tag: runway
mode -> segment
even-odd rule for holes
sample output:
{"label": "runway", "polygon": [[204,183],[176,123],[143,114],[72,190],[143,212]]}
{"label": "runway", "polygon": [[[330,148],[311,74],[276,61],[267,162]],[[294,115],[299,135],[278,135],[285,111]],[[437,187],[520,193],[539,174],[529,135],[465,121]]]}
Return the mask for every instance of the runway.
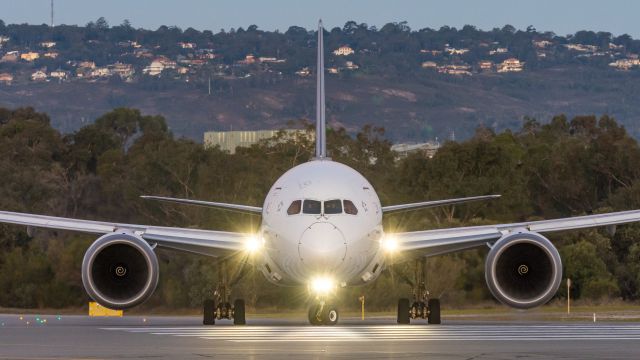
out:
{"label": "runway", "polygon": [[490,323],[450,321],[436,327],[423,322],[410,325],[396,325],[392,318],[381,318],[362,321],[358,319],[345,319],[340,325],[332,327],[315,327],[306,325],[303,320],[250,319],[248,326],[234,326],[225,320],[210,328],[199,325],[200,319],[195,317],[157,317],[91,318],[83,316],[34,316],[0,315],[0,358],[27,359],[88,358],[92,359],[139,358],[218,358],[317,359],[386,358],[475,359],[537,359],[544,358],[567,359],[637,358],[640,353],[640,323],[550,323]]}

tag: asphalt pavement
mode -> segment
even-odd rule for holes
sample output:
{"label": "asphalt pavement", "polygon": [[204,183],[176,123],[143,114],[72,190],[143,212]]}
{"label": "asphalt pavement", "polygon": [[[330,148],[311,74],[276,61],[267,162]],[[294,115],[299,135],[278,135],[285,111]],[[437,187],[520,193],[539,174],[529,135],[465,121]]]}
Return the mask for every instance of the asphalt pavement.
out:
{"label": "asphalt pavement", "polygon": [[204,358],[229,359],[396,359],[550,359],[640,359],[640,323],[618,322],[614,323],[598,322],[492,322],[444,320],[442,325],[429,325],[419,320],[409,325],[399,325],[390,317],[371,318],[364,321],[356,318],[343,319],[338,326],[308,326],[304,319],[264,319],[248,318],[247,326],[233,326],[230,321],[218,321],[215,326],[202,326],[200,317],[161,317],[127,316],[120,318],[92,318],[87,316],[25,315],[0,315],[0,358],[5,359],[200,359]]}

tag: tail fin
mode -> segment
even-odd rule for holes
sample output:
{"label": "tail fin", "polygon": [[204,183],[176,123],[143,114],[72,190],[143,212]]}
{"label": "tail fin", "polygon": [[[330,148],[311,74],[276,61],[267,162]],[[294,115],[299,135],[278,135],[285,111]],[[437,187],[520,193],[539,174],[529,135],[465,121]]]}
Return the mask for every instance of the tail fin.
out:
{"label": "tail fin", "polygon": [[325,97],[324,74],[324,58],[323,35],[323,26],[321,19],[318,24],[318,28],[317,71],[317,79],[316,130],[316,159],[322,159],[327,157],[326,150],[326,135],[325,112]]}

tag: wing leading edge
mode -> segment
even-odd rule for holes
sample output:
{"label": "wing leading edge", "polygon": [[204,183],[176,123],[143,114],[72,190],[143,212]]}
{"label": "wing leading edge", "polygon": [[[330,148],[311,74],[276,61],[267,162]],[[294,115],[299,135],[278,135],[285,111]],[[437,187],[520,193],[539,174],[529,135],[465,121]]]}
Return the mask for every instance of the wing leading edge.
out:
{"label": "wing leading edge", "polygon": [[496,199],[501,197],[501,195],[486,195],[484,196],[476,196],[470,197],[449,199],[430,201],[414,203],[384,206],[382,208],[383,213],[395,212],[413,210],[421,208],[427,208],[440,206],[453,205],[462,203],[478,201],[485,200]]}
{"label": "wing leading edge", "polygon": [[151,226],[86,220],[12,212],[0,211],[0,222],[23,225],[30,227],[46,228],[100,234],[122,231],[135,233],[151,244],[155,244],[159,247],[217,257],[225,256],[243,249],[246,240],[251,234],[183,228]]}
{"label": "wing leading edge", "polygon": [[528,231],[541,233],[604,226],[611,226],[640,221],[640,210],[627,211],[549,220],[504,224],[469,227],[451,228],[391,234],[397,242],[398,250],[416,252],[425,256],[433,256],[472,248],[492,243],[505,235],[514,231]]}

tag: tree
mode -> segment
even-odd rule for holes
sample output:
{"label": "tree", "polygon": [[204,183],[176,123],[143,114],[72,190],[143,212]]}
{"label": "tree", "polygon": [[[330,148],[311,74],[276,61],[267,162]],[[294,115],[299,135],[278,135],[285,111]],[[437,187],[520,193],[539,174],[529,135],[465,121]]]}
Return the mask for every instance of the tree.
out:
{"label": "tree", "polygon": [[101,17],[97,19],[95,23],[95,27],[100,30],[105,30],[109,28],[109,24],[108,23],[104,17]]}

